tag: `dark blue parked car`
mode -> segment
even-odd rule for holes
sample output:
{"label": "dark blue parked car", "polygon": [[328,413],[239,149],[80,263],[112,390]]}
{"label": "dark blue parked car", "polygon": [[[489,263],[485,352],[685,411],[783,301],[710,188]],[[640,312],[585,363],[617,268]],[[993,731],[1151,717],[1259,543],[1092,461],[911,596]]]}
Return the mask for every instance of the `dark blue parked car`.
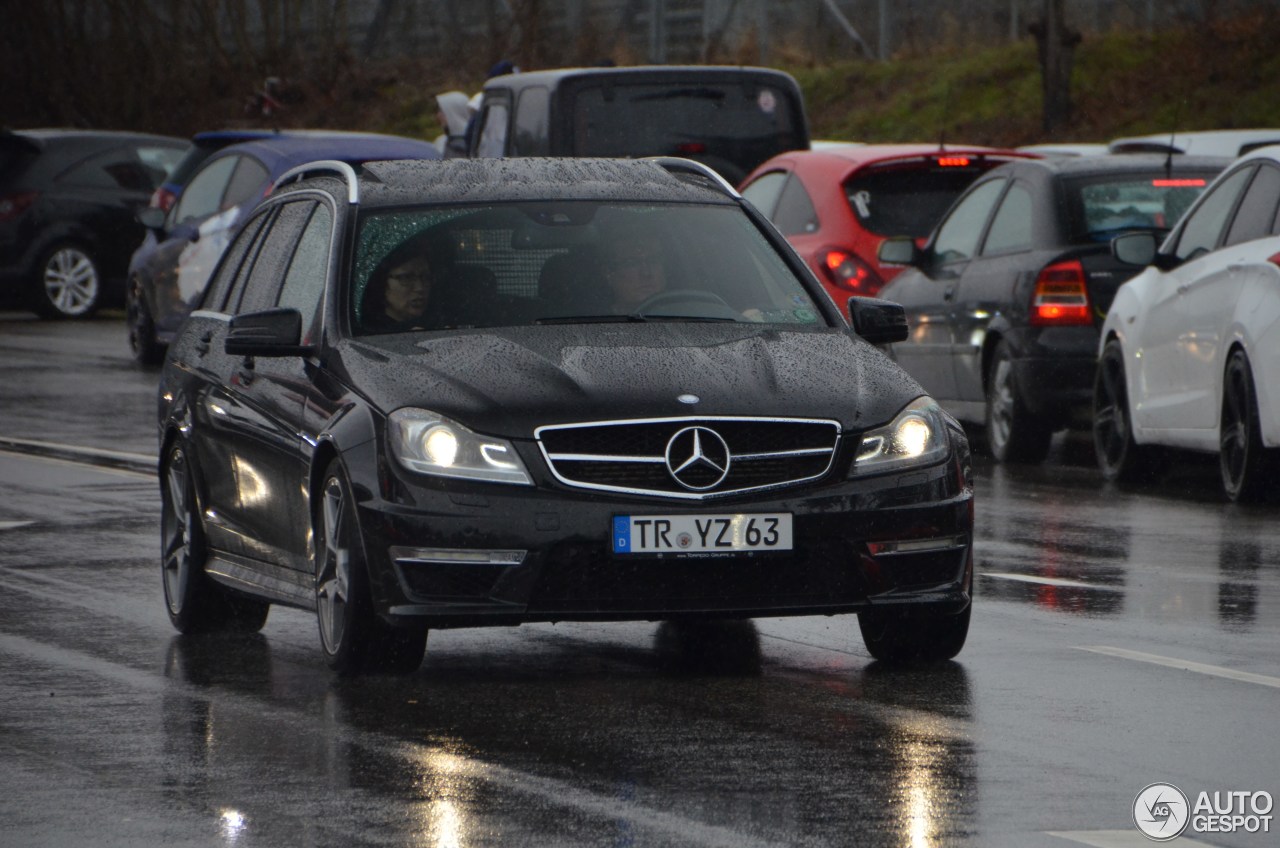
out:
{"label": "dark blue parked car", "polygon": [[439,159],[439,154],[431,143],[397,136],[347,132],[295,131],[227,146],[208,157],[194,173],[169,211],[151,207],[138,216],[149,232],[130,262],[126,305],[129,340],[136,359],[142,364],[157,364],[162,360],[166,347],[201,294],[227,244],[243,222],[285,172],[296,166],[318,160],[336,160],[352,164],[385,159]]}

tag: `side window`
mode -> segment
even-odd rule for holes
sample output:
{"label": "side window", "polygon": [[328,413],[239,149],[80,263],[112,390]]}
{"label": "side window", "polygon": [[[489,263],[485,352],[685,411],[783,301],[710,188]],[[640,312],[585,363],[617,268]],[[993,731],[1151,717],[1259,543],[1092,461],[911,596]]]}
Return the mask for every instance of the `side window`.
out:
{"label": "side window", "polygon": [[326,204],[317,204],[305,228],[291,261],[277,302],[278,306],[298,309],[302,316],[304,343],[309,343],[317,328],[317,319],[327,279],[333,219],[333,213]]}
{"label": "side window", "polygon": [[762,175],[741,191],[742,196],[751,203],[764,215],[772,220],[775,209],[783,187],[789,174],[784,171],[773,171]]}
{"label": "side window", "polygon": [[233,285],[238,279],[240,288],[248,272],[240,273],[245,260],[263,227],[264,223],[270,216],[270,211],[256,216],[245,225],[227,248],[212,280],[206,290],[202,302],[202,308],[221,312]]}
{"label": "side window", "polygon": [[933,247],[934,254],[943,262],[967,260],[975,255],[980,236],[991,211],[1008,181],[997,177],[976,187],[959,202],[939,228]]}
{"label": "side window", "polygon": [[214,160],[196,174],[182,192],[170,218],[170,225],[194,219],[203,219],[218,212],[228,183],[240,157],[233,155]]}
{"label": "side window", "polygon": [[785,235],[794,235],[816,232],[819,228],[819,222],[815,208],[801,181],[793,175],[786,183],[783,188],[773,220],[778,229]]}
{"label": "side window", "polygon": [[1174,252],[1179,260],[1185,261],[1217,248],[1227,220],[1240,195],[1253,172],[1252,167],[1238,169],[1212,190],[1186,220]]}
{"label": "side window", "polygon": [[485,107],[482,127],[476,153],[477,157],[484,158],[498,158],[505,155],[506,142],[507,138],[509,109],[505,103],[497,102]]}
{"label": "side window", "polygon": [[549,114],[549,94],[547,88],[538,86],[526,89],[520,94],[515,114],[515,136],[513,147],[514,155],[527,156],[544,156],[550,154],[548,126]]}
{"label": "side window", "polygon": [[1010,188],[1001,202],[989,232],[982,253],[987,255],[1027,250],[1032,246],[1033,204],[1031,195],[1023,185],[1015,183]]}
{"label": "side window", "polygon": [[1280,202],[1280,168],[1264,165],[1258,168],[1256,175],[1250,184],[1236,213],[1224,245],[1232,245],[1264,237],[1273,233],[1273,228]]}
{"label": "side window", "polygon": [[285,274],[299,239],[315,205],[315,201],[295,201],[283,204],[262,238],[261,245],[249,270],[247,280],[238,298],[233,297],[230,311],[237,314],[271,308],[276,304]]}
{"label": "side window", "polygon": [[256,195],[260,195],[264,192],[269,176],[267,169],[260,163],[248,156],[241,157],[229,182],[219,207],[219,211],[238,206]]}

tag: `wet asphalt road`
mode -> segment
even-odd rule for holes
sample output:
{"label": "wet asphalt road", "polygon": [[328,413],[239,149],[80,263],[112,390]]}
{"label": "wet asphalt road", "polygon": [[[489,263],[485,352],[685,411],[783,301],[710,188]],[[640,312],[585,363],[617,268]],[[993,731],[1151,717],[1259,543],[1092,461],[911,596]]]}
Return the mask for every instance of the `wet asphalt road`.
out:
{"label": "wet asphalt road", "polygon": [[[1086,446],[1064,439],[1041,469],[978,468],[977,603],[969,644],[955,663],[894,672],[869,661],[852,618],[770,619],[694,633],[659,624],[582,624],[432,632],[423,669],[408,678],[333,679],[322,663],[313,615],[277,607],[257,637],[188,639],[175,635],[164,613],[158,566],[159,499],[154,464],[154,374],[131,365],[119,315],[84,323],[45,323],[0,313],[0,759],[0,846],[337,846],[616,845],[1101,846],[1147,845],[1130,818],[1135,795],[1151,782],[1170,782],[1187,794],[1280,789],[1280,507],[1238,508],[1219,500],[1212,464],[1187,460],[1158,487],[1127,493],[1102,486]],[[1280,844],[1272,833],[1189,833],[1173,845],[1266,846]]]}

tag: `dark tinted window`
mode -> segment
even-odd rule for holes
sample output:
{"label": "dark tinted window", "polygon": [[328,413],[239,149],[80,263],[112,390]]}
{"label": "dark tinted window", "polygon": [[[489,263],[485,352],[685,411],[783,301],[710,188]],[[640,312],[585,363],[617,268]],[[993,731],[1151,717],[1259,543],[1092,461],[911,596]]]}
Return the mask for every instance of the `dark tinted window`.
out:
{"label": "dark tinted window", "polygon": [[813,204],[801,181],[793,176],[784,186],[773,219],[774,223],[785,236],[815,232],[819,229],[819,220]]}
{"label": "dark tinted window", "polygon": [[545,87],[533,87],[523,91],[520,95],[517,105],[515,121],[515,136],[513,148],[516,155],[527,156],[549,155],[549,146],[548,125],[549,93]]}
{"label": "dark tinted window", "polygon": [[1241,168],[1216,186],[1187,218],[1174,252],[1177,259],[1186,260],[1217,248],[1229,216],[1252,174],[1252,168]]}
{"label": "dark tinted window", "polygon": [[58,182],[74,185],[97,188],[118,189],[140,192],[150,192],[163,181],[166,172],[158,167],[143,165],[132,148],[122,148],[95,155],[73,167],[59,177]]}
{"label": "dark tinted window", "polygon": [[270,214],[266,213],[255,217],[249,221],[227,248],[212,280],[206,290],[202,303],[202,308],[217,311],[222,311],[233,283],[237,278],[243,279],[241,272],[245,258]]}
{"label": "dark tinted window", "polygon": [[291,260],[302,231],[308,220],[315,205],[313,201],[298,201],[282,205],[262,238],[248,274],[247,281],[238,297],[233,293],[234,313],[238,314],[270,308],[276,304],[285,273]]}
{"label": "dark tinted window", "polygon": [[291,261],[277,302],[278,306],[295,308],[301,311],[304,343],[309,343],[315,331],[321,301],[327,279],[333,218],[331,210],[324,204],[317,204],[305,228]]}
{"label": "dark tinted window", "polygon": [[752,168],[778,152],[807,147],[802,120],[786,92],[773,87],[748,84],[708,84],[695,80],[688,83],[634,84],[616,82],[578,89],[573,104],[573,156],[633,157],[653,155],[678,155],[698,159],[718,169],[731,183],[738,183]]}
{"label": "dark tinted window", "polygon": [[1259,168],[1248,188],[1235,216],[1225,244],[1232,245],[1271,235],[1277,215],[1277,208],[1280,203],[1280,169],[1263,163]]}
{"label": "dark tinted window", "polygon": [[944,167],[932,163],[880,168],[857,174],[845,184],[846,198],[861,226],[872,233],[888,236],[909,236],[916,238],[927,236],[956,198],[982,173],[997,163],[956,167]]}

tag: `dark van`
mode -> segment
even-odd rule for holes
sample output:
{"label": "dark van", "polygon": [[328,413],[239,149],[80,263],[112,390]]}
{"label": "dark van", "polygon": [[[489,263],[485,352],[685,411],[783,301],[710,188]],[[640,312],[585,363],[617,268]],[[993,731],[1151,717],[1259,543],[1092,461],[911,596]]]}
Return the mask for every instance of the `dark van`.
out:
{"label": "dark van", "polygon": [[483,103],[469,153],[474,157],[566,156],[619,158],[670,155],[694,159],[712,167],[735,186],[760,163],[780,152],[809,148],[809,133],[802,95],[793,77],[780,71],[762,68],[701,66],[642,66],[558,69],[493,77],[485,86]]}

